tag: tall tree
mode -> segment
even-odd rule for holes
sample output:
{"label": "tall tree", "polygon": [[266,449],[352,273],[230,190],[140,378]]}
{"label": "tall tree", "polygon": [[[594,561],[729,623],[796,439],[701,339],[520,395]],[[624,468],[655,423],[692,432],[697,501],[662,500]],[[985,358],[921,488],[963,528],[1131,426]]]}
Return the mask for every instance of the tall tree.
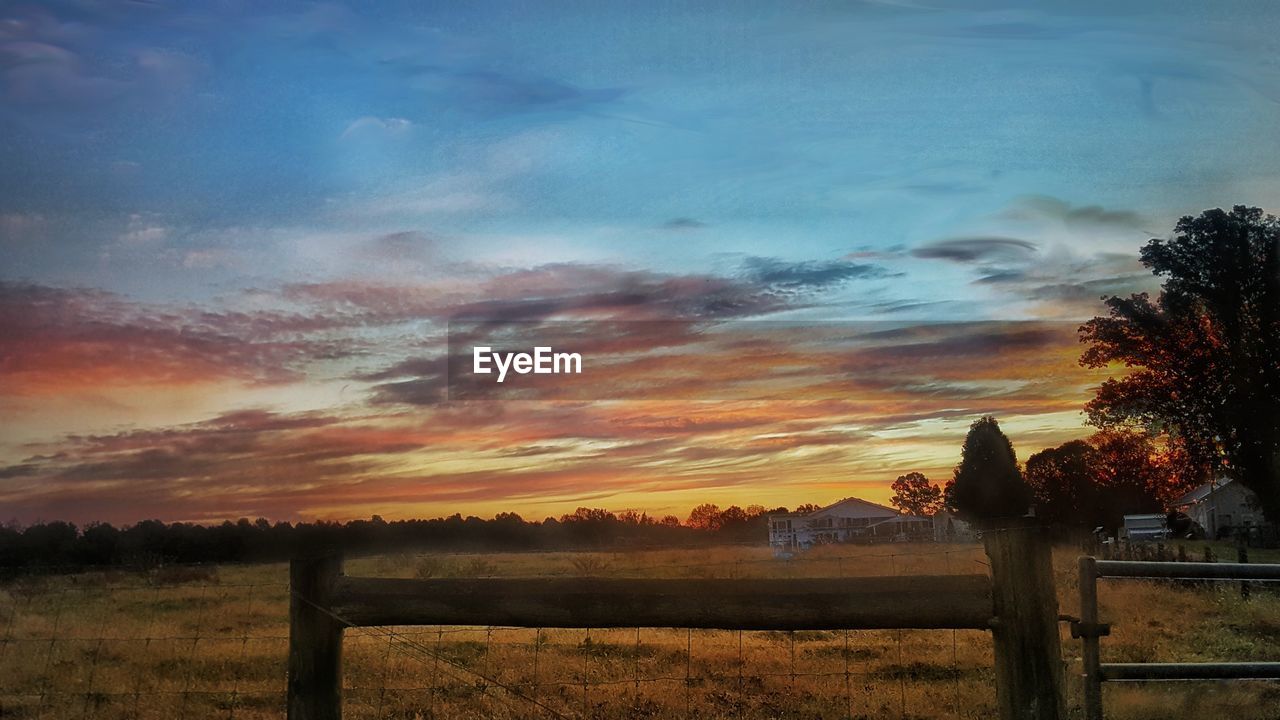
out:
{"label": "tall tree", "polygon": [[1080,362],[1090,368],[1121,364],[1131,369],[1125,376],[1106,380],[1086,407],[1090,423],[1103,428],[1136,426],[1163,436],[1191,464],[1209,471],[1219,467],[1256,494],[1265,516],[1273,522],[1280,522],[1280,221],[1256,208],[1237,206],[1229,212],[1217,209],[1180,219],[1171,240],[1152,239],[1141,251],[1141,262],[1164,280],[1160,295],[1154,302],[1145,294],[1108,298],[1109,316],[1095,318],[1081,327],[1081,340],[1089,344]]}
{"label": "tall tree", "polygon": [[1021,475],[1012,444],[1001,430],[996,419],[986,415],[972,424],[962,447],[962,457],[946,490],[948,504],[964,518],[978,521],[1017,517],[1025,514],[1030,504],[1031,492]]}
{"label": "tall tree", "polygon": [[922,473],[912,472],[898,477],[892,484],[894,494],[890,501],[893,506],[905,514],[919,516],[929,516],[935,514],[942,506],[942,491],[939,486],[931,482]]}

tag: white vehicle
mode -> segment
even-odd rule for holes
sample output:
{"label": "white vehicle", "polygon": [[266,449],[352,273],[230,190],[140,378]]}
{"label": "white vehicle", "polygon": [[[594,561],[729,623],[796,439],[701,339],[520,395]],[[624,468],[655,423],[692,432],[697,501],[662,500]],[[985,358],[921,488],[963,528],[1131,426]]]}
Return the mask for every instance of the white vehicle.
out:
{"label": "white vehicle", "polygon": [[1151,514],[1139,514],[1125,515],[1123,519],[1123,525],[1119,532],[1119,538],[1131,541],[1156,540],[1164,540],[1171,536],[1167,526],[1165,513],[1153,513]]}

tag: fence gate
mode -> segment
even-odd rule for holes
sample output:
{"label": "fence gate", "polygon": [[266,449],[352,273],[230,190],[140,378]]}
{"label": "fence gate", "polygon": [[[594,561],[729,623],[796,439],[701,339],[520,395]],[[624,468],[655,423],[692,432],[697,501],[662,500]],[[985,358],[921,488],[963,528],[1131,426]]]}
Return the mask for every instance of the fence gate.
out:
{"label": "fence gate", "polygon": [[1100,657],[1100,638],[1109,634],[1110,624],[1099,622],[1097,598],[1097,579],[1104,578],[1280,581],[1280,564],[1164,562],[1099,560],[1090,556],[1079,557],[1079,585],[1081,620],[1072,623],[1072,637],[1081,639],[1084,682],[1085,720],[1103,720],[1102,682],[1113,681],[1229,680],[1252,679],[1280,679],[1280,662],[1136,663],[1102,663]]}

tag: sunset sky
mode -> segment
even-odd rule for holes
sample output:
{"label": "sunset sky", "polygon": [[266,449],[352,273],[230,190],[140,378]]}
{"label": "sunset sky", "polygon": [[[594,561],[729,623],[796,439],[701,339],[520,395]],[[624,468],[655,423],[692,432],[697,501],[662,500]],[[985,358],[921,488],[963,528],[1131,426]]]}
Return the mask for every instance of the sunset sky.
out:
{"label": "sunset sky", "polygon": [[[685,516],[696,503],[794,505],[855,495],[883,503],[895,476],[915,470],[945,481],[972,419],[995,413],[1021,457],[1088,432],[1079,410],[1104,374],[1079,368],[1075,327],[1102,310],[1099,296],[1157,289],[1136,254],[1148,238],[1166,236],[1179,216],[1237,203],[1276,209],[1280,183],[1280,3],[1025,2],[635,3],[176,3],[77,1],[0,6],[0,522],[360,518],[516,512],[535,520],[583,505]],[[466,316],[518,320],[668,321],[740,333],[732,344],[679,333],[641,339],[634,362],[670,371],[638,392],[559,399],[450,401],[438,372],[448,321]],[[612,375],[596,375],[601,388],[626,386]]]}

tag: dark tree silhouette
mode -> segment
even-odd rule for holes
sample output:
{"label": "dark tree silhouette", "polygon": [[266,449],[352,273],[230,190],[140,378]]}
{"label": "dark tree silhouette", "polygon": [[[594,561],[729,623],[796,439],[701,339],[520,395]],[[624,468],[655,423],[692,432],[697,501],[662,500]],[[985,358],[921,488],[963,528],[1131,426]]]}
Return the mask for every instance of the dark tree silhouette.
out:
{"label": "dark tree silhouette", "polygon": [[1271,522],[1280,522],[1280,221],[1256,208],[1237,206],[1229,212],[1217,209],[1179,220],[1172,240],[1152,239],[1141,251],[1141,262],[1164,280],[1160,295],[1154,303],[1146,294],[1106,298],[1110,315],[1091,320],[1080,328],[1082,341],[1090,344],[1080,361],[1091,368],[1121,363],[1132,369],[1126,376],[1106,380],[1086,407],[1091,424],[1105,428],[1138,426],[1162,435],[1193,465],[1209,471],[1220,467],[1256,494],[1264,514]]}
{"label": "dark tree silhouette", "polygon": [[1100,515],[1100,494],[1098,484],[1097,452],[1090,444],[1082,440],[1076,440],[1031,455],[1026,462],[1024,476],[1033,493],[1036,505],[1036,516],[1047,525],[1091,525],[1095,527]]}
{"label": "dark tree silhouette", "polygon": [[962,459],[946,489],[947,503],[963,518],[976,521],[988,521],[1025,515],[1030,503],[1031,492],[1020,473],[1012,444],[1000,429],[995,417],[984,416],[972,424],[962,447]]}
{"label": "dark tree silhouette", "polygon": [[890,501],[893,506],[905,514],[920,516],[929,516],[935,514],[942,506],[942,491],[939,486],[931,482],[922,473],[912,472],[898,477],[892,484],[894,494]]}

